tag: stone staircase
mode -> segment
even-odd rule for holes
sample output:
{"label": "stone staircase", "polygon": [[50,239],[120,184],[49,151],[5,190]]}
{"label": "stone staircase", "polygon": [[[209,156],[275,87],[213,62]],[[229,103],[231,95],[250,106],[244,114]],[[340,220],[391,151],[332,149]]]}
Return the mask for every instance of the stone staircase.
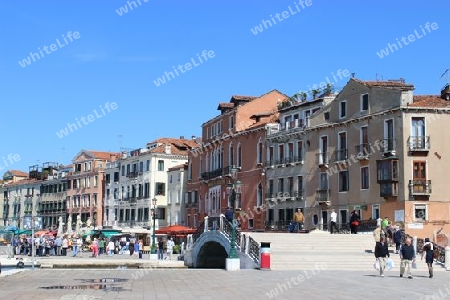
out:
{"label": "stone staircase", "polygon": [[[365,234],[335,234],[331,235],[329,232],[317,231],[313,231],[308,234],[280,233],[248,233],[258,242],[270,242],[271,262],[271,270],[310,270],[315,269],[318,263],[325,264],[327,270],[347,270],[370,271],[376,272],[373,266],[375,261],[374,250],[375,243],[371,233]],[[395,266],[390,272],[399,272],[400,262],[399,255],[394,253],[396,247],[389,247]],[[416,260],[419,269],[411,271],[414,272],[427,273],[427,267],[424,260],[420,261],[420,255]],[[445,270],[441,264],[435,263],[434,270],[439,271]]]}

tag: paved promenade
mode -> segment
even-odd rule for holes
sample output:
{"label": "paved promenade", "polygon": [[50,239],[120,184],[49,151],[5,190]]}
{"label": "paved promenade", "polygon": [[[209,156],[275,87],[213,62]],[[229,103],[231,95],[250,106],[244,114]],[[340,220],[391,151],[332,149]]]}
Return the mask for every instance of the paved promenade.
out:
{"label": "paved promenade", "polygon": [[440,271],[432,280],[424,272],[413,273],[414,279],[399,278],[397,270],[387,272],[386,277],[382,278],[375,275],[375,271],[361,272],[323,270],[319,264],[312,269],[300,271],[269,271],[247,270],[228,272],[220,270],[179,269],[113,270],[90,270],[86,269],[68,270],[30,270],[0,278],[0,299],[45,299],[49,300],[64,299],[80,300],[97,299],[177,299],[326,299],[355,299],[355,295],[360,295],[365,299],[450,299],[450,291],[449,274]]}

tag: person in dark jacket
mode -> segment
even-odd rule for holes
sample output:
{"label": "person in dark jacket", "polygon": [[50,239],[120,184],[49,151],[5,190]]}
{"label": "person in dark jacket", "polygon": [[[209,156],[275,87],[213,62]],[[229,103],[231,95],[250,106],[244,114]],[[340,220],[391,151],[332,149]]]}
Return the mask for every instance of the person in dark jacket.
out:
{"label": "person in dark jacket", "polygon": [[408,278],[412,279],[411,268],[411,264],[416,261],[415,260],[415,250],[413,245],[411,245],[411,238],[406,238],[405,242],[406,243],[401,246],[400,251],[401,264],[400,267],[400,278],[401,276],[402,278],[406,268],[407,267]]}
{"label": "person in dark jacket", "polygon": [[357,234],[357,229],[359,225],[360,219],[360,218],[357,211],[355,210],[351,213],[350,222],[351,234]]}
{"label": "person in dark jacket", "polygon": [[376,242],[375,251],[375,256],[377,259],[379,263],[380,267],[380,276],[384,278],[384,272],[386,265],[386,257],[390,258],[390,256],[387,243],[384,236],[380,237],[380,242]]}
{"label": "person in dark jacket", "polygon": [[434,261],[434,251],[435,251],[433,243],[430,242],[429,238],[425,238],[421,259],[422,261],[424,254],[425,256],[425,260],[428,267],[429,273],[429,278],[432,278],[433,276],[433,267],[432,265]]}
{"label": "person in dark jacket", "polygon": [[403,234],[403,233],[400,227],[397,227],[395,231],[393,237],[394,242],[396,246],[396,253],[399,253],[399,251]]}

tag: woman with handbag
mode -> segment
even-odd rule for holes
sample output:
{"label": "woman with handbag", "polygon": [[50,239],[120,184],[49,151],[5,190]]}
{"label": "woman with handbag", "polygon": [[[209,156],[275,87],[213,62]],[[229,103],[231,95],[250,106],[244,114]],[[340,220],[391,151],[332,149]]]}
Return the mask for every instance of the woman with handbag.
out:
{"label": "woman with handbag", "polygon": [[357,211],[355,210],[351,213],[350,220],[350,224],[351,234],[357,234],[357,229],[359,225],[360,219],[360,218]]}
{"label": "woman with handbag", "polygon": [[425,254],[425,261],[428,267],[429,273],[429,278],[432,278],[433,276],[433,265],[432,267],[434,260],[434,247],[433,243],[430,242],[429,238],[425,238],[425,242],[422,251],[421,259],[422,261]]}

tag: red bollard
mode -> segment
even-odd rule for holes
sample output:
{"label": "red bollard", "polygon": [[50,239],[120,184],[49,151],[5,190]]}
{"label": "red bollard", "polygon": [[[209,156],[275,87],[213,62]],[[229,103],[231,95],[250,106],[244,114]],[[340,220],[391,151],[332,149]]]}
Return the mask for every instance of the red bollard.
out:
{"label": "red bollard", "polygon": [[261,242],[260,249],[260,270],[270,270],[270,242]]}

